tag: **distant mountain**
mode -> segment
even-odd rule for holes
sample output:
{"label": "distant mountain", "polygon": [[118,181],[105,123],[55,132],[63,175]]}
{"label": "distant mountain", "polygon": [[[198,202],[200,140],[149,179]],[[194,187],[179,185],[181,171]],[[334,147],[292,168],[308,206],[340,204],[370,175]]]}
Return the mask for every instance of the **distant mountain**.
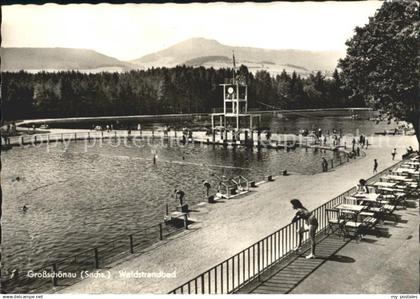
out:
{"label": "distant mountain", "polygon": [[160,51],[142,57],[131,61],[134,64],[142,68],[167,66],[165,67],[171,67],[184,64],[187,65],[211,67],[232,67],[232,51],[234,50],[237,65],[244,64],[248,66],[251,70],[265,69],[273,73],[278,73],[285,69],[288,71],[295,71],[299,73],[307,73],[318,70],[332,72],[336,66],[338,59],[344,56],[344,52],[334,51],[316,51],[294,50],[274,50],[246,47],[237,47],[224,45],[215,40],[200,38],[192,38]]}
{"label": "distant mountain", "polygon": [[1,67],[2,71],[13,71],[26,70],[30,71],[47,70],[55,71],[70,70],[93,70],[102,71],[111,70],[115,71],[131,69],[131,63],[124,62],[112,57],[104,55],[92,50],[84,49],[60,48],[5,48],[1,47]]}
{"label": "distant mountain", "polygon": [[51,71],[77,70],[87,72],[98,72],[107,71],[118,72],[155,67],[172,67],[177,65],[200,66],[218,68],[232,67],[232,51],[234,51],[237,65],[245,64],[252,73],[261,70],[267,70],[273,75],[280,74],[284,68],[287,72],[295,71],[303,76],[315,71],[332,72],[336,66],[338,59],[344,56],[344,52],[330,51],[277,50],[243,47],[237,47],[224,45],[214,40],[202,38],[192,38],[160,51],[152,53],[131,61],[121,61],[115,58],[87,49],[59,48],[1,48],[1,71],[14,71],[25,70],[33,72],[42,70]]}

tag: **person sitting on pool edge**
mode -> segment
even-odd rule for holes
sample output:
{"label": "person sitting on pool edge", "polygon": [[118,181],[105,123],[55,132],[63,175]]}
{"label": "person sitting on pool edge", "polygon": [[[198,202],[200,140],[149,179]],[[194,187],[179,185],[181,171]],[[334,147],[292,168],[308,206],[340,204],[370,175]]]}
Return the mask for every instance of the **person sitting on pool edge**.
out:
{"label": "person sitting on pool edge", "polygon": [[299,228],[298,235],[298,244],[294,251],[299,251],[303,237],[304,232],[309,232],[309,236],[311,241],[311,253],[305,258],[310,259],[315,259],[315,237],[316,231],[318,227],[318,222],[315,216],[305,208],[302,204],[299,199],[292,199],[290,202],[295,210],[297,210],[296,214],[292,220],[292,224],[293,223],[301,219],[305,220],[304,221],[304,226]]}

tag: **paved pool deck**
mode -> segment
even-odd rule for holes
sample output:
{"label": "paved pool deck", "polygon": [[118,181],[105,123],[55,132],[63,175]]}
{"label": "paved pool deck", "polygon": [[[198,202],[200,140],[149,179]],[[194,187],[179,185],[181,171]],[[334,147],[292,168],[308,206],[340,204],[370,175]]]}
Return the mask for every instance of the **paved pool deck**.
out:
{"label": "paved pool deck", "polygon": [[358,242],[332,234],[320,239],[317,245],[316,252],[317,259],[305,260],[309,250],[300,254],[296,254],[290,259],[276,264],[268,274],[264,274],[257,279],[241,288],[238,293],[245,294],[249,293],[254,294],[416,294],[419,290],[419,282],[418,267],[419,253],[418,246],[419,242],[418,233],[419,218],[418,211],[418,200],[409,200],[409,209],[403,209],[393,212],[400,217],[396,223],[393,219],[389,219],[379,224]]}
{"label": "paved pool deck", "polygon": [[[135,254],[101,271],[109,271],[110,277],[106,279],[89,278],[66,288],[57,289],[57,293],[118,293],[144,293],[162,294],[170,291],[245,248],[289,223],[294,214],[289,202],[293,198],[299,198],[308,209],[313,209],[354,186],[360,178],[367,178],[372,175],[373,159],[379,159],[379,171],[397,163],[391,159],[391,151],[395,146],[400,157],[408,145],[419,148],[415,136],[382,136],[369,139],[371,145],[366,152],[366,157],[352,161],[327,172],[314,175],[294,175],[277,177],[275,181],[263,184],[247,195],[215,204],[204,204],[196,209],[191,216],[199,221],[189,229],[168,242],[158,244],[144,254]],[[164,279],[158,278],[120,278],[120,271],[157,272],[161,271],[171,273],[176,271],[176,277]],[[362,293],[367,290],[359,284],[353,283],[348,285],[353,293]],[[300,292],[317,293],[313,288],[315,283]],[[378,255],[383,253],[380,249],[387,251],[386,243],[383,247],[378,243]],[[389,266],[403,262],[396,259],[390,259]],[[320,292],[333,293],[332,289],[322,289],[320,284]],[[418,254],[411,262],[418,265]],[[418,268],[412,275],[418,276]],[[352,265],[357,268],[359,264]]]}
{"label": "paved pool deck", "polygon": [[336,252],[309,276],[295,287],[290,294],[323,294],[327,293],[334,294],[417,294],[419,290],[419,262],[420,258],[419,243],[419,215],[417,201],[416,206],[408,209],[394,212],[402,217],[398,223],[388,221],[380,226],[382,236],[368,235],[358,243],[353,240]]}

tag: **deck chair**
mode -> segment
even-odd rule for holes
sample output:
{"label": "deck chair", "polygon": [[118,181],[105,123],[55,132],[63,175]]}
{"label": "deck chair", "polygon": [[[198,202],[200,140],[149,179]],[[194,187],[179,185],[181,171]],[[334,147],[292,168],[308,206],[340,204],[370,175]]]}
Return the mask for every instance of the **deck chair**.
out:
{"label": "deck chair", "polygon": [[387,216],[393,217],[395,223],[396,222],[398,221],[398,217],[397,215],[393,213],[395,211],[396,207],[397,206],[389,204],[385,204],[380,207],[370,207],[368,211],[371,212],[372,212],[376,215],[374,217],[379,219],[383,221]]}
{"label": "deck chair", "polygon": [[[341,214],[339,215],[340,219],[343,219],[344,221],[342,232],[343,232],[343,240],[347,237],[354,239],[357,241],[362,238],[362,235],[364,231],[363,223],[359,221],[357,221],[357,215],[358,214],[353,211],[345,210],[340,210]],[[357,203],[357,198],[346,197],[346,202],[350,204],[355,204],[354,199]]]}
{"label": "deck chair", "polygon": [[[372,215],[373,216],[369,216],[363,217],[362,222],[362,226],[361,224],[360,231],[361,235],[365,236],[369,231],[374,230],[377,232],[376,230],[376,226],[379,221],[379,219],[375,217]],[[367,212],[365,213],[369,213],[371,212]],[[373,214],[372,212],[371,214]]]}
{"label": "deck chair", "polygon": [[335,233],[340,236],[344,235],[343,234],[343,226],[345,222],[345,220],[340,217],[339,211],[338,209],[334,209],[326,208],[326,213],[327,217],[328,225],[326,232],[327,236],[333,233]]}
{"label": "deck chair", "polygon": [[393,192],[393,194],[395,197],[390,203],[396,207],[402,207],[403,209],[407,208],[408,203],[407,202],[406,200],[407,194],[406,192]]}
{"label": "deck chair", "polygon": [[391,194],[387,194],[385,195],[381,195],[378,202],[381,204],[388,204],[393,201],[395,200],[395,195]]}
{"label": "deck chair", "polygon": [[361,240],[364,234],[365,236],[366,232],[366,226],[361,222],[351,220],[344,223],[344,234],[343,238],[350,237],[348,238],[355,239],[357,243],[360,238]]}
{"label": "deck chair", "polygon": [[381,207],[384,209],[384,210],[387,216],[395,217],[394,218],[395,222],[399,221],[398,220],[398,216],[393,212],[396,210],[397,206],[389,204],[386,204]]}

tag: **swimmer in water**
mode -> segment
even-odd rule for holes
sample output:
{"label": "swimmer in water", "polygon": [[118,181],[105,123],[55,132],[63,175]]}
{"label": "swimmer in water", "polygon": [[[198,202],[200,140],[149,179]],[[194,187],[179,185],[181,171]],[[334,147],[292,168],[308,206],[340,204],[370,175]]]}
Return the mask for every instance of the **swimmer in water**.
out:
{"label": "swimmer in water", "polygon": [[29,209],[28,208],[25,204],[22,208],[23,212],[25,212]]}
{"label": "swimmer in water", "polygon": [[18,277],[19,272],[18,269],[13,269],[11,272],[10,279],[13,280],[17,279]]}

